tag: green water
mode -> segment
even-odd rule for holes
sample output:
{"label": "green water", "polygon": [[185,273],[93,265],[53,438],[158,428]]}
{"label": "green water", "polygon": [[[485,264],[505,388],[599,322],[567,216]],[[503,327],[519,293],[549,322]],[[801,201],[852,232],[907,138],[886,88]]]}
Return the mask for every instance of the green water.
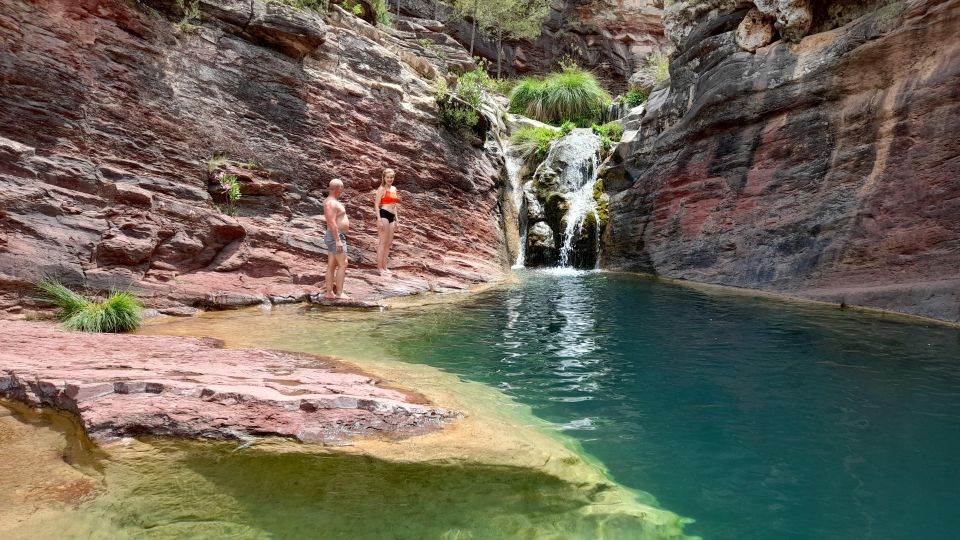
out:
{"label": "green water", "polygon": [[887,539],[952,538],[960,528],[960,366],[960,331],[823,307],[711,294],[621,275],[527,273],[518,285],[494,289],[462,303],[368,314],[299,308],[220,315],[154,329],[164,333],[189,324],[193,332],[225,338],[233,343],[332,353],[360,359],[387,357],[425,363],[497,387],[582,443],[585,450],[602,461],[619,483],[652,493],[663,507],[696,520],[685,531],[709,539]]}
{"label": "green water", "polygon": [[[267,347],[342,355],[372,370],[407,365],[406,384],[438,385],[433,366],[499,390],[515,401],[476,385],[445,386],[461,392],[474,414],[505,410],[506,418],[577,441],[572,447],[601,462],[617,482],[638,491],[638,497],[695,520],[683,530],[707,539],[818,540],[955,538],[960,527],[960,330],[828,308],[708,293],[610,273],[522,273],[518,284],[496,288],[460,302],[374,312],[297,307],[221,313],[151,324],[146,332],[214,336],[233,346]],[[311,452],[300,446],[213,444],[144,440],[114,446],[94,465],[81,468],[97,481],[78,479],[77,469],[43,456],[71,453],[35,427],[36,442],[0,414],[0,454],[12,456],[0,462],[0,500],[14,502],[0,510],[0,538],[348,538],[353,539],[570,538],[680,538],[674,521],[655,526],[642,514],[607,505],[603,483],[564,481],[536,469],[446,462],[400,463],[366,456]],[[546,422],[524,422],[527,408]],[[77,500],[56,491],[68,482]],[[16,508],[18,500],[39,501],[35,506]],[[60,504],[43,507],[46,496]]]}

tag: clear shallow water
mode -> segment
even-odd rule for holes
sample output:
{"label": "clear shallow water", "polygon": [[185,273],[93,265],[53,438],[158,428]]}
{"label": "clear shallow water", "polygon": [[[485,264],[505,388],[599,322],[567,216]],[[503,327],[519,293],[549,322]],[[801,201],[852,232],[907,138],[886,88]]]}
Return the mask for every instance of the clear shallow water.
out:
{"label": "clear shallow water", "polygon": [[426,363],[500,388],[581,442],[585,450],[600,459],[618,482],[654,494],[664,508],[698,520],[685,530],[708,539],[908,539],[953,537],[960,528],[960,362],[960,331],[822,307],[711,294],[626,276],[598,273],[525,273],[519,285],[495,289],[461,303],[372,314],[291,309],[265,313],[239,313],[191,322],[195,331],[249,344],[325,352],[359,358],[382,355]]}

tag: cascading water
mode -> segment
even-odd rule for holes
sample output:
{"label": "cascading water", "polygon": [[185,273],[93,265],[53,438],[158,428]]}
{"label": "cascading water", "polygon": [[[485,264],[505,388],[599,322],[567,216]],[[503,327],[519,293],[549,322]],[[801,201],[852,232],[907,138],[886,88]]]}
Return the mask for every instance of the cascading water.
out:
{"label": "cascading water", "polygon": [[505,165],[511,189],[511,199],[514,205],[518,218],[519,244],[517,258],[512,268],[524,268],[527,235],[527,221],[525,213],[523,211],[523,204],[524,194],[522,184],[519,177],[524,161],[524,156],[510,146],[505,153]]}
{"label": "cascading water", "polygon": [[[575,240],[582,232],[586,217],[592,214],[599,225],[600,218],[597,212],[597,202],[594,196],[594,191],[597,180],[598,157],[594,154],[591,168],[593,172],[590,180],[586,181],[579,189],[568,194],[566,198],[569,204],[566,220],[566,226],[563,236],[563,242],[560,252],[560,267],[571,267],[570,258]],[[599,233],[597,236],[597,253],[599,253]]]}
{"label": "cascading water", "polygon": [[600,215],[595,190],[602,144],[600,138],[590,129],[574,129],[553,144],[547,156],[534,173],[533,180],[525,185],[527,205],[525,216],[529,223],[525,255],[535,264],[557,264],[561,267],[595,267],[598,259]]}

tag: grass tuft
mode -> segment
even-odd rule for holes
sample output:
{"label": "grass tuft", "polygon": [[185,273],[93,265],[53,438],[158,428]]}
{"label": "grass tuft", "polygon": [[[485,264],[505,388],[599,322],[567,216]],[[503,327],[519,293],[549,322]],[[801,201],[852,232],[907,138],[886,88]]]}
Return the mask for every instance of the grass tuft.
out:
{"label": "grass tuft", "polygon": [[65,329],[89,332],[126,332],[138,328],[141,322],[141,311],[144,305],[130,292],[113,292],[104,302],[92,302],[55,280],[43,279],[35,286],[45,299],[57,305],[61,308],[58,318]]}
{"label": "grass tuft", "polygon": [[516,148],[525,156],[535,154],[538,160],[543,160],[549,151],[551,143],[563,135],[561,131],[549,128],[537,127],[528,127],[517,130],[511,137],[511,141]]}
{"label": "grass tuft", "polygon": [[599,120],[605,108],[609,105],[611,98],[592,74],[574,66],[566,66],[562,71],[550,74],[542,80],[528,78],[520,81],[510,93],[510,111],[516,113],[523,114],[541,121],[557,125],[570,121],[581,127],[587,127]]}

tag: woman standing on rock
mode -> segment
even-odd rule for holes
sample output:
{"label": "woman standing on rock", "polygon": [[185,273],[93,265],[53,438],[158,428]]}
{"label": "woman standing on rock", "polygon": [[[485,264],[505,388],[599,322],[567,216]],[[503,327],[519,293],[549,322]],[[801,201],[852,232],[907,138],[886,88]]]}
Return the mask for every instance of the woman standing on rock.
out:
{"label": "woman standing on rock", "polygon": [[390,273],[387,267],[389,253],[393,240],[395,230],[399,223],[398,212],[398,198],[396,188],[392,185],[396,172],[391,168],[386,168],[383,173],[381,183],[375,194],[375,211],[377,216],[378,232],[377,262],[379,273],[389,275]]}

